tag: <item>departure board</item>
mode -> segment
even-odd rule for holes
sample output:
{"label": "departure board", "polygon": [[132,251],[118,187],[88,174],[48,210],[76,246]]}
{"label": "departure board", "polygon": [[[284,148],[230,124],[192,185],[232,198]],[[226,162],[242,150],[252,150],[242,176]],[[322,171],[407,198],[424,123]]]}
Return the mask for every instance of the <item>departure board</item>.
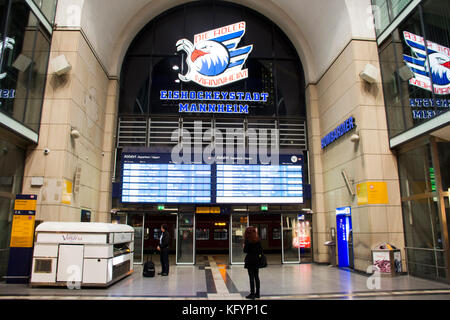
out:
{"label": "departure board", "polygon": [[217,190],[216,203],[303,203],[303,186],[302,165],[280,165],[276,166],[268,165],[217,165]]}
{"label": "departure board", "polygon": [[122,158],[122,203],[193,204],[274,204],[303,203],[303,157],[298,155],[280,156],[280,160],[277,165],[264,164],[247,156],[240,163],[236,161],[229,164],[218,159],[212,164],[197,163],[193,164],[178,164],[171,161],[170,154],[132,153],[123,153]]}
{"label": "departure board", "polygon": [[126,160],[123,164],[122,189],[122,202],[129,203],[211,203],[211,165],[199,164],[175,164],[147,163],[141,159],[140,163],[132,163],[135,161]]}

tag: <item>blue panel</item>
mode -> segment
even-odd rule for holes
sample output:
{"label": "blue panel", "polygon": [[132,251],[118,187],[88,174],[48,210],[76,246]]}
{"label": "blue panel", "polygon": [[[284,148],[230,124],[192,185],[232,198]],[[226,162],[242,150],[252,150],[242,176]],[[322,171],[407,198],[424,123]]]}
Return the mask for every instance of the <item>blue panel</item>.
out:
{"label": "blue panel", "polygon": [[349,245],[348,241],[349,239],[349,234],[352,229],[351,214],[351,207],[346,207],[342,208],[337,208],[336,211],[337,240],[338,254],[338,261],[339,267],[350,267],[349,258],[349,253],[348,249]]}

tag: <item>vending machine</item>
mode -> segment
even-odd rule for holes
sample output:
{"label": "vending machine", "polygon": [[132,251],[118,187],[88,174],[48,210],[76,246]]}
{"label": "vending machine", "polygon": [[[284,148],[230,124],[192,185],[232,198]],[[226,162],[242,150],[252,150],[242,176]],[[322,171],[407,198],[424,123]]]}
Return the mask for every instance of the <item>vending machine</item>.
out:
{"label": "vending machine", "polygon": [[338,259],[338,263],[339,267],[350,267],[353,263],[353,256],[353,252],[351,252],[353,247],[351,234],[352,232],[351,207],[342,207],[336,209],[336,217],[337,239]]}

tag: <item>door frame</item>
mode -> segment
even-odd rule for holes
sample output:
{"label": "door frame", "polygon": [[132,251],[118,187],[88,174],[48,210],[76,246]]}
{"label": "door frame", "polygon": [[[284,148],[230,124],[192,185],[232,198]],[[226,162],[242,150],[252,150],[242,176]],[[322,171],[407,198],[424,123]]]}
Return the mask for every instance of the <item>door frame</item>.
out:
{"label": "door frame", "polygon": [[177,213],[176,226],[176,250],[175,254],[176,260],[176,265],[195,265],[196,263],[196,214],[192,212],[193,220],[193,253],[192,251],[193,257],[193,262],[178,262],[178,255],[179,245],[178,247],[179,239],[179,218],[182,213]]}
{"label": "door frame", "polygon": [[249,213],[237,214],[230,213],[229,233],[229,263],[232,265],[244,265],[245,263],[245,261],[241,262],[233,262],[233,247],[232,243],[233,235],[233,229],[232,225],[233,221],[233,215],[238,216],[245,216],[247,220],[247,228],[249,225]]}
{"label": "door frame", "polygon": [[282,259],[282,264],[299,264],[301,263],[301,259],[300,248],[297,248],[298,254],[298,261],[285,261],[284,246],[284,230],[283,217],[286,216],[290,215],[291,216],[295,215],[297,220],[299,215],[298,213],[290,213],[286,214],[282,213],[281,216],[281,233]]}

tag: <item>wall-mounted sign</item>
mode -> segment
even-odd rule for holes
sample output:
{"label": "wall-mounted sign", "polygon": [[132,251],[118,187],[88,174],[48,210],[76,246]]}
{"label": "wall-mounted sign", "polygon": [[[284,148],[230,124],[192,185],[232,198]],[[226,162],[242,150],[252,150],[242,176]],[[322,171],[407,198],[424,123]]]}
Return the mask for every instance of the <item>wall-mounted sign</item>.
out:
{"label": "wall-mounted sign", "polygon": [[[406,44],[411,48],[415,55],[415,58],[408,55],[403,55],[404,61],[414,74],[414,78],[409,80],[410,85],[418,87],[428,91],[433,91],[432,84],[434,85],[434,93],[440,95],[445,95],[450,94],[450,49],[439,44],[429,41],[425,42],[424,38],[409,32],[405,31],[403,33]],[[428,53],[428,60],[427,57],[427,51]]]}
{"label": "wall-mounted sign", "polygon": [[350,117],[336,128],[325,136],[321,141],[321,145],[322,149],[326,148],[329,145],[340,138],[347,133],[356,128],[355,119],[352,117]]}
{"label": "wall-mounted sign", "polygon": [[388,204],[388,199],[387,182],[365,182],[357,185],[357,201],[358,205],[375,204]]}
{"label": "wall-mounted sign", "polygon": [[179,106],[179,112],[182,113],[186,112],[193,113],[230,113],[249,114],[249,107],[248,103],[266,103],[269,97],[269,93],[251,92],[247,92],[201,91],[170,91],[162,90],[160,93],[160,100],[171,101],[180,101]]}
{"label": "wall-mounted sign", "polygon": [[246,27],[246,22],[240,22],[231,25],[222,27],[194,35],[194,44],[186,39],[179,40],[176,44],[178,51],[185,51],[187,55],[186,63],[188,70],[186,74],[179,74],[179,79],[184,82],[194,82],[204,87],[218,87],[226,85],[248,78],[248,69],[243,70],[243,66],[253,48],[253,45],[238,48],[238,44],[245,33]]}
{"label": "wall-mounted sign", "polygon": [[68,180],[64,180],[63,186],[62,193],[61,203],[71,205],[72,203],[72,186],[73,186],[72,182]]}

